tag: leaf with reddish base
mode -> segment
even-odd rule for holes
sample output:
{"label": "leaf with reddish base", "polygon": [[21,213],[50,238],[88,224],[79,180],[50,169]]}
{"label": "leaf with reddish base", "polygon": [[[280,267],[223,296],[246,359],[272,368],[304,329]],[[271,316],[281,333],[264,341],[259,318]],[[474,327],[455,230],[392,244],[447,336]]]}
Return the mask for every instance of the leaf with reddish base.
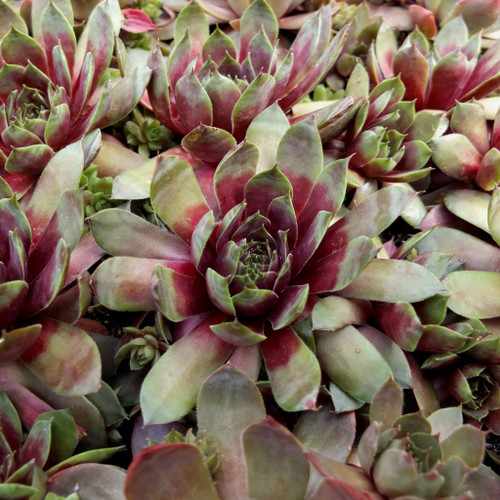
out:
{"label": "leaf with reddish base", "polygon": [[231,117],[233,126],[233,134],[237,140],[243,138],[244,133],[255,116],[265,109],[270,104],[275,86],[275,80],[271,75],[263,73],[253,80],[243,93],[234,106]]}
{"label": "leaf with reddish base", "polygon": [[281,330],[274,331],[269,326],[265,332],[267,339],[259,345],[264,360],[274,396],[280,407],[287,411],[297,411],[315,408],[321,375],[321,371],[316,357],[289,325]]}
{"label": "leaf with reddish base", "polygon": [[318,131],[312,119],[299,122],[288,129],[281,140],[277,150],[276,160],[281,170],[291,183],[293,194],[292,200],[296,215],[299,216],[310,195],[323,166],[323,157],[321,141]]}
{"label": "leaf with reddish base", "polygon": [[414,195],[411,191],[395,186],[390,186],[380,190],[358,205],[327,230],[326,234],[314,256],[313,260],[329,255],[343,246],[348,242],[361,235],[371,238],[379,234],[391,224],[397,218]]}
{"label": "leaf with reddish base", "polygon": [[422,324],[412,305],[406,302],[399,302],[394,304],[390,304],[386,303],[377,305],[375,309],[375,314],[378,322],[386,334],[396,342],[399,346],[408,351],[413,351],[416,347],[422,335]]}
{"label": "leaf with reddish base", "polygon": [[183,148],[194,156],[204,161],[215,163],[220,161],[226,154],[236,146],[236,142],[233,136],[228,132],[219,128],[202,125],[194,129],[183,138],[182,143]]}
{"label": "leaf with reddish base", "polygon": [[50,452],[51,432],[51,424],[49,421],[37,419],[31,428],[27,437],[16,458],[17,465],[20,466],[32,460],[38,467],[43,468]]}
{"label": "leaf with reddish base", "polygon": [[80,189],[68,189],[62,195],[55,211],[48,223],[42,235],[36,244],[33,244],[29,254],[28,263],[28,281],[33,279],[37,275],[42,272],[44,268],[48,263],[58,245],[60,240],[64,241],[71,251],[80,240],[83,227],[83,191]]}
{"label": "leaf with reddish base", "polygon": [[18,328],[13,330],[3,332],[0,341],[0,363],[4,363],[10,361],[14,361],[20,357],[24,352],[32,346],[41,331],[41,324],[36,324],[25,327]]}
{"label": "leaf with reddish base", "polygon": [[[208,294],[206,284],[202,276],[198,275],[187,275],[170,268],[157,265],[154,269],[152,280],[152,291],[155,303],[162,314],[172,321],[179,321],[198,314],[211,311],[213,307]],[[189,262],[189,267],[193,267]]]}
{"label": "leaf with reddish base", "polygon": [[40,272],[30,284],[27,298],[22,313],[25,317],[29,317],[41,311],[47,307],[57,295],[62,288],[68,266],[70,251],[64,240],[60,239],[53,254],[43,270]]}
{"label": "leaf with reddish base", "polygon": [[151,198],[153,206],[164,222],[179,236],[189,244],[193,230],[209,208],[190,165],[183,158],[170,156],[160,158],[155,176],[151,186]]}
{"label": "leaf with reddish base", "polygon": [[165,266],[173,264],[169,261],[156,259],[146,259],[131,257],[114,257],[103,262],[92,275],[92,285],[99,301],[108,308],[119,311],[152,311],[156,309],[152,288],[152,277],[155,266],[159,264]]}
{"label": "leaf with reddish base", "polygon": [[[57,207],[64,192],[68,189],[73,189],[78,186],[83,169],[84,161],[82,146],[81,141],[68,146],[57,153],[46,166],[36,186],[35,190],[25,211],[27,217],[31,224],[33,236],[33,240],[32,244],[35,245],[43,234]],[[71,164],[71,168],[67,167]]]}
{"label": "leaf with reddish base", "polygon": [[304,268],[294,282],[299,283],[309,283],[311,293],[331,292],[342,289],[354,280],[377,254],[378,248],[371,239],[364,236],[359,236],[331,255],[319,260]]}
{"label": "leaf with reddish base", "polygon": [[125,22],[122,27],[123,30],[133,33],[143,33],[143,32],[156,29],[156,25],[152,21],[150,17],[144,12],[136,9],[129,8],[127,9],[123,9],[122,12],[125,17]]}
{"label": "leaf with reddish base", "polygon": [[0,284],[0,327],[2,330],[10,327],[17,318],[25,303],[28,292],[28,286],[26,282],[22,280],[15,280]]}
{"label": "leaf with reddish base", "polygon": [[219,465],[215,472],[214,478],[217,490],[222,500],[229,500],[248,497],[248,489],[245,460],[241,436],[246,427],[265,418],[265,410],[261,394],[255,385],[247,376],[227,363],[211,375],[205,382],[200,391],[197,405],[198,429],[206,434],[207,445],[218,452]]}
{"label": "leaf with reddish base", "polygon": [[309,479],[309,462],[296,438],[285,428],[281,426],[269,416],[265,421],[249,426],[243,434],[243,445],[247,465],[249,489],[249,498],[269,498],[293,500],[303,500]]}
{"label": "leaf with reddish base", "polygon": [[146,498],[150,500],[219,500],[208,470],[203,461],[203,457],[195,445],[183,443],[168,443],[148,447],[141,451],[133,460],[128,471],[124,490],[127,500],[142,500]]}
{"label": "leaf with reddish base", "polygon": [[141,390],[141,405],[146,423],[166,423],[177,420],[187,414],[193,408],[200,388],[207,376],[224,363],[232,351],[234,347],[219,339],[210,329],[210,325],[219,323],[224,316],[217,314],[212,314],[185,336],[173,344],[153,367],[144,380]]}
{"label": "leaf with reddish base", "polygon": [[99,352],[95,343],[87,333],[73,326],[48,318],[39,318],[42,329],[34,344],[23,354],[22,359],[32,371],[38,375],[48,386],[58,393],[74,396],[95,392],[99,389],[101,382],[101,364]]}
{"label": "leaf with reddish base", "polygon": [[348,159],[342,159],[331,163],[324,168],[322,170],[314,185],[310,195],[302,211],[298,217],[298,221],[301,232],[306,230],[312,222],[314,218],[319,211],[327,211],[335,215],[342,204],[345,194],[347,183],[347,173]]}
{"label": "leaf with reddish base", "polygon": [[223,160],[219,165],[215,173],[214,180],[214,187],[223,217],[230,210],[244,200],[244,190],[247,183],[255,173],[259,156],[259,151],[254,145],[245,142],[241,144],[227,156]]}
{"label": "leaf with reddish base", "polygon": [[429,67],[425,58],[415,45],[411,45],[410,47],[401,49],[397,51],[393,59],[393,69],[395,74],[399,74],[405,86],[405,100],[411,100],[416,99],[416,110],[421,109],[424,105],[425,94],[426,90],[429,72]]}
{"label": "leaf with reddish base", "polygon": [[[22,425],[17,411],[8,397],[0,387],[0,428],[3,436],[12,450],[18,449],[21,443],[22,433]],[[261,418],[265,418],[265,414],[261,417]]]}
{"label": "leaf with reddish base", "polygon": [[65,282],[63,286],[65,287],[74,280],[78,278],[83,272],[95,264],[106,253],[98,246],[90,232],[81,238],[72,252],[71,251],[69,264]]}

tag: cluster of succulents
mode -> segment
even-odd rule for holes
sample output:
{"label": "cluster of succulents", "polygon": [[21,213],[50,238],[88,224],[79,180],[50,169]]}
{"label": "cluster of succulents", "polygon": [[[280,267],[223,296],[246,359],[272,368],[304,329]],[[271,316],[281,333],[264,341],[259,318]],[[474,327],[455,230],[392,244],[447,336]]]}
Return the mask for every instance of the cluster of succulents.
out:
{"label": "cluster of succulents", "polygon": [[500,2],[496,0],[335,1],[291,0],[0,0],[0,497],[24,500],[234,500],[491,499],[500,496],[500,109]]}

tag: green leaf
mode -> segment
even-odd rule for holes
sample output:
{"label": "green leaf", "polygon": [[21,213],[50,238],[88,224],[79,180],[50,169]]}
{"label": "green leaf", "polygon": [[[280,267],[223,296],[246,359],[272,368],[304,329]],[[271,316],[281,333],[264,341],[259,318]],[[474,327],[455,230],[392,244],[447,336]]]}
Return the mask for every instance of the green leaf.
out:
{"label": "green leaf", "polygon": [[141,406],[146,424],[165,423],[177,420],[187,414],[195,404],[198,393],[205,379],[216,369],[223,364],[233,350],[232,346],[220,340],[210,329],[210,325],[218,322],[213,317],[209,317],[185,336],[173,344],[153,367],[144,380],[141,390]]}
{"label": "green leaf", "polygon": [[98,349],[95,343],[87,333],[77,327],[46,317],[38,319],[43,329],[32,347],[23,354],[22,359],[29,367],[36,374],[53,390],[58,393],[72,396],[83,395],[97,391],[101,382],[101,361]]}
{"label": "green leaf", "polygon": [[143,219],[127,211],[119,209],[106,209],[97,213],[89,219],[93,235],[96,241],[109,255],[117,256],[143,257],[153,259],[167,259],[185,261],[190,261],[190,254],[188,246],[181,240],[168,231],[150,223]]}
{"label": "green leaf", "polygon": [[78,443],[79,438],[74,419],[69,410],[65,409],[46,412],[40,415],[36,421],[49,421],[51,426],[51,438],[49,458],[47,465],[56,464],[70,457],[73,453]]}
{"label": "green leaf", "polygon": [[356,279],[337,293],[344,297],[387,302],[417,302],[443,291],[443,287],[433,273],[424,267],[411,262],[385,259],[376,259],[371,261]]}
{"label": "green leaf", "polygon": [[491,196],[480,191],[469,189],[462,189],[449,192],[444,199],[444,204],[448,210],[458,217],[474,225],[489,233],[488,214],[488,209],[490,204]]}
{"label": "green leaf", "polygon": [[477,468],[482,462],[485,449],[485,435],[479,429],[467,424],[462,426],[447,437],[441,443],[441,447],[443,454],[443,459],[445,460],[450,457],[457,456],[462,459],[465,464],[472,468]]}
{"label": "green leaf", "polygon": [[243,435],[243,444],[247,465],[249,489],[249,497],[263,499],[274,499],[303,500],[309,479],[309,463],[297,440],[286,428],[281,426],[271,418],[262,422],[254,424],[247,428]]}
{"label": "green leaf", "polygon": [[500,189],[496,188],[492,194],[488,211],[488,223],[489,231],[491,235],[497,244],[500,244]]}
{"label": "green leaf", "polygon": [[317,129],[312,119],[310,120],[303,120],[295,124],[286,131],[281,140],[278,147],[276,158],[281,170],[291,183],[293,190],[292,200],[296,213],[300,214],[307,201],[316,181],[320,174],[323,167],[323,154],[321,140]]}
{"label": "green leaf", "polygon": [[312,325],[314,330],[325,330],[334,331],[350,324],[364,324],[371,315],[371,305],[369,302],[353,299],[346,299],[342,297],[334,296],[322,298],[314,305],[312,312]]}
{"label": "green leaf", "polygon": [[[334,332],[315,332],[317,356],[321,366],[332,381],[351,396],[369,403],[376,391],[387,381],[391,374],[390,366],[372,343],[368,340],[353,326],[348,326]],[[358,368],[352,371],[353,366]]]}
{"label": "green leaf", "polygon": [[253,382],[244,374],[227,363],[211,375],[205,382],[200,391],[197,405],[198,429],[206,434],[207,443],[212,449],[217,450],[220,462],[215,474],[216,486],[221,499],[231,499],[248,497],[248,489],[245,459],[243,451],[242,433],[248,426],[264,419],[266,415],[261,394]]}
{"label": "green leaf", "polygon": [[314,408],[320,384],[321,372],[320,367],[314,354],[289,325],[281,330],[274,331],[266,329],[267,339],[259,345],[264,359],[273,394],[277,403],[286,411],[296,411]]}
{"label": "green leaf", "polygon": [[451,294],[448,304],[449,308],[456,313],[466,317],[477,318],[492,318],[500,315],[500,302],[497,300],[500,293],[500,273],[484,271],[457,271],[448,275],[443,282]]}
{"label": "green leaf", "polygon": [[201,218],[209,209],[196,178],[192,168],[183,158],[171,156],[160,158],[151,187],[151,198],[153,206],[160,217],[173,231],[185,241],[189,243],[194,229]]}
{"label": "green leaf", "polygon": [[381,431],[391,428],[394,421],[402,415],[403,407],[403,391],[391,377],[385,384],[380,387],[374,395],[370,405],[369,411],[370,423],[379,422]]}

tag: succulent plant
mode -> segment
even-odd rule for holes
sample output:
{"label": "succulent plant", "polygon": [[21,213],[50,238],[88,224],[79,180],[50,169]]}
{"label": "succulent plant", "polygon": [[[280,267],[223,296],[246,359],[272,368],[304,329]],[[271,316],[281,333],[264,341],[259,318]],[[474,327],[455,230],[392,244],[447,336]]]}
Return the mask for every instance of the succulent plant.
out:
{"label": "succulent plant", "polygon": [[[44,498],[53,476],[58,473],[57,482],[63,482],[65,477],[72,474],[80,464],[88,464],[98,470],[101,466],[94,462],[104,460],[110,457],[122,447],[88,451],[74,454],[84,429],[77,427],[73,418],[68,410],[58,410],[41,413],[25,434],[18,412],[3,390],[0,388],[0,435],[2,439],[2,445],[0,449],[0,457],[2,465],[0,469],[0,495],[4,498]],[[118,478],[108,474],[111,486]],[[103,466],[101,473],[107,471],[107,466]],[[98,489],[94,488],[93,492],[97,495]]]}
{"label": "succulent plant", "polygon": [[466,481],[469,474],[480,466],[484,454],[485,444],[485,436],[478,428],[462,423],[461,407],[443,408],[426,417],[420,413],[408,413],[401,416],[402,404],[401,388],[390,381],[375,394],[370,412],[370,424],[361,437],[357,450],[359,461],[365,472],[371,476],[378,492],[391,498],[403,496],[428,499],[447,498],[473,498],[472,492],[467,491]]}
{"label": "succulent plant", "polygon": [[[310,0],[290,0],[278,1],[268,0],[268,3],[277,18],[282,29],[299,29],[310,16],[323,5],[329,3],[322,0],[308,1]],[[218,21],[227,22],[232,22],[240,18],[251,3],[251,0],[202,0],[198,1],[206,13],[214,18]]]}
{"label": "succulent plant", "polygon": [[474,180],[479,187],[487,191],[493,190],[500,182],[499,122],[498,113],[493,124],[486,119],[484,107],[478,102],[473,100],[465,103],[458,102],[451,114],[450,123],[450,131],[434,139],[431,144],[433,151],[432,158],[433,162],[440,170],[454,179],[465,181]]}
{"label": "succulent plant", "polygon": [[[103,262],[91,278],[98,300],[111,310],[158,310],[169,320],[177,323],[173,344],[149,372],[142,389],[142,404],[147,423],[175,420],[189,411],[194,403],[199,386],[207,376],[230,356],[234,363],[243,363],[256,377],[263,356],[275,398],[288,411],[313,407],[319,385],[320,368],[315,356],[292,326],[304,317],[319,295],[337,293],[345,297],[391,301],[390,293],[384,292],[380,274],[397,273],[400,278],[411,275],[415,281],[407,300],[420,300],[438,292],[442,287],[432,273],[415,264],[381,260],[369,265],[379,248],[371,240],[397,217],[413,195],[407,190],[392,186],[384,189],[329,227],[332,216],[340,207],[345,188],[346,161],[340,160],[324,167],[319,134],[309,119],[290,126],[279,106],[275,105],[254,119],[245,141],[229,152],[214,172],[211,166],[194,171],[184,158],[172,156],[161,157],[151,188],[152,204],[161,220],[173,231],[152,225],[125,210],[104,210],[91,218],[92,231],[97,243],[114,257]],[[329,339],[325,339],[321,363],[328,373],[337,374],[342,370],[328,367],[335,365]],[[118,232],[124,224],[143,235],[139,244]],[[270,132],[269,122],[281,123],[281,132]],[[342,345],[349,335],[346,331],[334,340]],[[384,380],[391,373],[386,363],[381,375]],[[186,373],[197,374],[185,387]],[[380,203],[385,207],[381,212],[374,210]],[[369,391],[362,391],[362,397],[370,398]],[[252,145],[251,136],[262,142]],[[302,333],[312,342],[310,331]],[[379,359],[381,355],[374,354],[370,359]]]}
{"label": "succulent plant", "polygon": [[474,98],[478,99],[495,91],[500,86],[500,66],[498,62],[499,44],[495,44],[482,54],[479,34],[469,37],[469,31],[463,18],[459,16],[447,23],[438,33],[431,44],[419,30],[414,30],[399,47],[394,32],[386,26],[382,26],[367,55],[367,68],[373,81],[378,84],[385,79],[399,74],[406,90],[404,98],[408,100],[415,100],[416,110],[429,109],[448,110],[455,106],[456,101],[464,102]]}
{"label": "succulent plant", "polygon": [[[9,185],[0,177],[1,195],[1,285],[2,293],[0,326],[2,331],[1,356],[2,362],[13,362],[20,356],[30,368],[56,390],[71,394],[83,394],[97,390],[100,383],[100,360],[96,346],[87,334],[72,325],[86,309],[90,303],[90,290],[88,278],[84,276],[85,266],[93,263],[91,255],[77,259],[83,222],[82,191],[77,188],[84,163],[83,143],[79,141],[53,155],[23,211]],[[56,359],[66,360],[56,365],[62,372],[58,373],[54,365]],[[60,350],[61,341],[66,343],[65,351]],[[66,364],[67,357],[70,352],[72,364]],[[66,376],[66,369],[72,370],[72,376]],[[72,168],[68,170],[68,163],[72,163]],[[89,142],[85,142],[88,153]]]}
{"label": "succulent plant", "polygon": [[179,15],[176,22],[174,46],[166,63],[159,49],[152,54],[149,63],[152,69],[151,80],[147,88],[152,109],[158,118],[166,127],[179,134],[187,134],[201,124],[220,128],[233,134],[238,141],[242,139],[249,124],[256,115],[274,102],[278,102],[284,110],[288,110],[319,83],[333,64],[342,47],[347,29],[342,30],[331,40],[330,14],[327,8],[322,9],[309,19],[299,32],[291,48],[282,54],[277,46],[278,24],[274,13],[265,0],[255,0],[246,10],[242,18],[239,36],[239,49],[230,37],[217,28],[209,36],[209,26],[205,15],[199,4],[195,2],[188,4]]}
{"label": "succulent plant", "polygon": [[[351,156],[350,168],[369,178],[375,178],[383,182],[413,182],[424,177],[430,172],[431,168],[426,166],[431,156],[430,141],[437,133],[441,116],[424,111],[415,113],[414,103],[402,100],[406,90],[399,77],[389,78],[375,86],[368,95],[369,78],[363,66],[359,63],[352,73],[346,89],[346,95],[366,99],[361,105],[342,136],[335,138],[331,146],[325,146],[335,156]],[[341,143],[342,151],[334,151]]]}
{"label": "succulent plant", "polygon": [[[210,499],[259,498],[284,498],[292,500],[319,500],[338,496],[324,496],[334,491],[341,498],[356,500],[379,497],[366,496],[339,478],[325,477],[320,473],[314,474],[312,464],[322,460],[333,461],[330,457],[344,452],[342,445],[351,446],[354,436],[354,419],[350,416],[345,418],[326,412],[313,413],[299,425],[295,436],[271,417],[266,417],[263,399],[254,383],[242,372],[227,363],[211,375],[203,385],[198,398],[198,433],[204,433],[204,447],[216,452],[219,460],[218,466],[210,471],[203,459],[205,453],[188,436],[173,443],[167,435],[166,442],[146,447],[135,457],[127,474],[125,490],[128,500],[135,500],[146,494],[149,498],[184,498],[192,500]],[[322,451],[327,451],[329,456],[317,454],[311,459],[311,442],[317,435],[312,428],[311,423],[326,432],[331,440],[327,444],[323,441]],[[363,486],[370,481],[361,473],[339,461],[334,463],[351,480],[355,477]],[[160,464],[164,472],[160,477],[154,473],[153,464]],[[299,443],[301,437],[307,444]]]}
{"label": "succulent plant", "polygon": [[77,40],[73,27],[73,16],[70,0],[61,0],[57,2],[34,2],[31,7],[31,19],[32,37],[22,19],[5,34],[0,43],[0,78],[2,82],[0,93],[0,166],[2,175],[16,192],[24,193],[43,170],[56,151],[77,140],[90,131],[110,125],[124,117],[134,108],[143,93],[151,71],[145,66],[136,66],[131,73],[102,84],[113,53],[114,39],[113,15],[108,2],[102,2],[95,8],[87,21],[84,29]]}
{"label": "succulent plant", "polygon": [[123,345],[117,350],[116,357],[119,360],[129,358],[130,370],[138,370],[150,363],[154,364],[158,361],[161,355],[166,349],[165,341],[161,339],[158,333],[154,327],[146,327],[142,329],[127,327],[124,330],[124,336],[121,341]]}

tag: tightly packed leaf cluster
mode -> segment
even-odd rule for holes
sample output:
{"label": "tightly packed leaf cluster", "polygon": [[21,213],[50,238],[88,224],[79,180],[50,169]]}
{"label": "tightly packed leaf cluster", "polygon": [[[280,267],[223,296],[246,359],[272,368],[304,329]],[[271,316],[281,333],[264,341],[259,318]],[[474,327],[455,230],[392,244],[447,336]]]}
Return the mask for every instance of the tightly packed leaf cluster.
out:
{"label": "tightly packed leaf cluster", "polygon": [[234,500],[491,499],[500,496],[500,43],[500,0],[331,1],[293,0],[0,0],[0,498],[27,500]]}

